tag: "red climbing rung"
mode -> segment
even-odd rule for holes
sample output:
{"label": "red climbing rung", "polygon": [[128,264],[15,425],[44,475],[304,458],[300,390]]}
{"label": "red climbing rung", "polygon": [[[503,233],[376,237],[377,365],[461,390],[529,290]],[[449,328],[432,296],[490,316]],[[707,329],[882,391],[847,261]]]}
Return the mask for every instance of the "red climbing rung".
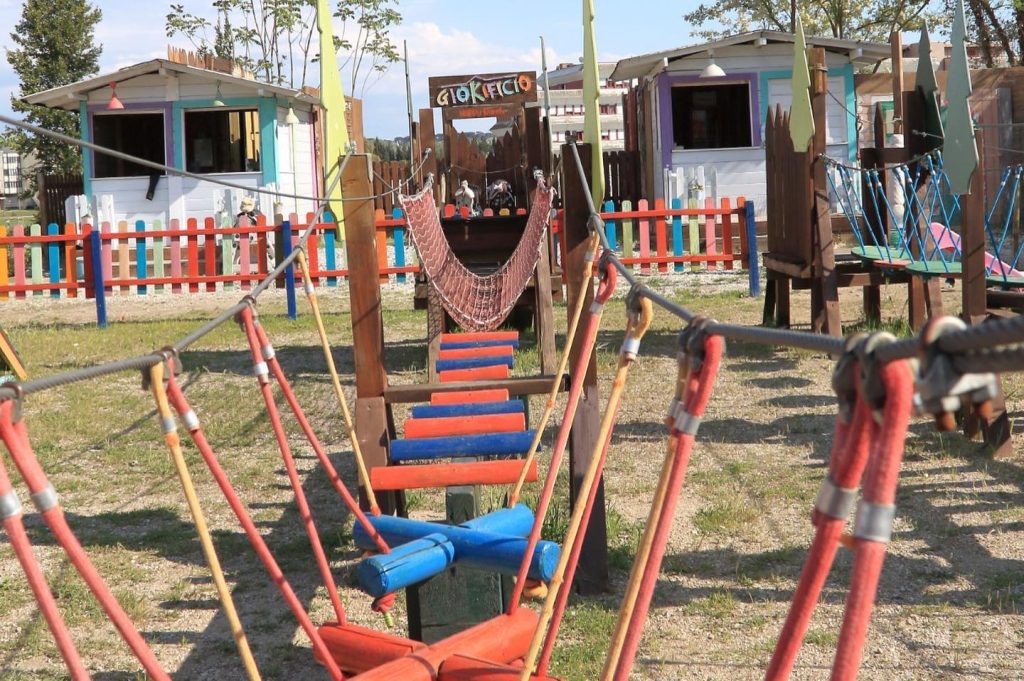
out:
{"label": "red climbing rung", "polygon": [[[439,672],[438,681],[519,681],[522,673],[522,663],[514,663],[510,665],[503,665],[463,655],[455,655],[444,661]],[[530,676],[530,681],[559,681],[556,677],[542,676],[534,674]]]}
{"label": "red climbing rung", "polygon": [[518,432],[525,430],[525,415],[521,413],[510,413],[508,414],[496,414],[454,417],[420,418],[407,419],[404,424],[404,438],[409,439],[496,433]]}
{"label": "red climbing rung", "polygon": [[430,402],[433,405],[446,405],[491,402],[501,402],[510,400],[510,392],[506,389],[484,389],[486,390],[458,391],[432,394]]}
{"label": "red climbing rung", "polygon": [[[516,483],[525,463],[521,460],[498,460],[460,463],[441,463],[425,465],[406,465],[382,467],[376,467],[370,470],[371,485],[376,491],[387,491],[439,488],[444,487],[474,485],[500,485]],[[526,482],[535,482],[538,478],[536,459],[533,460],[527,471]]]}
{"label": "red climbing rung", "polygon": [[[455,656],[475,658],[504,665],[523,657],[527,652],[538,618],[537,614],[529,608],[519,608],[512,614],[503,614],[429,646],[417,649],[413,655],[396,659],[362,673],[355,679],[359,681],[437,681],[440,669],[447,660]],[[337,640],[330,633],[331,626],[320,627],[321,635],[336,662],[344,668],[354,659],[364,657],[367,653],[358,639]]]}
{"label": "red climbing rung", "polygon": [[506,357],[514,355],[514,348],[510,345],[503,345],[499,346],[488,346],[475,348],[443,349],[439,351],[439,359],[443,360],[448,359],[458,359],[488,357]]}
{"label": "red climbing rung", "polygon": [[518,331],[494,331],[492,332],[441,333],[441,343],[468,341],[512,341],[520,339]]}
{"label": "red climbing rung", "polygon": [[511,372],[506,364],[491,366],[466,369],[461,369],[445,371],[439,373],[439,379],[441,383],[445,383],[465,381],[492,380],[497,380],[509,378]]}

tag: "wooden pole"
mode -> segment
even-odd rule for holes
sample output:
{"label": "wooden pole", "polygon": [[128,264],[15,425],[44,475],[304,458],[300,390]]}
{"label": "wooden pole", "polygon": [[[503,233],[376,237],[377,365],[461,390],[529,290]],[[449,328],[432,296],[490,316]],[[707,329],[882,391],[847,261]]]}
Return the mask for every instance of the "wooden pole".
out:
{"label": "wooden pole", "polygon": [[[377,249],[373,200],[344,201],[349,273],[349,290],[352,322],[356,388],[355,423],[359,445],[369,468],[387,465],[389,440],[388,417],[384,394],[387,384],[380,285],[377,268]],[[371,156],[364,154],[352,156],[341,179],[343,196],[368,197],[373,195],[371,177]],[[399,498],[395,493],[382,493],[377,500],[383,513],[393,513]],[[366,509],[370,507],[365,492],[361,489],[361,501]]]}
{"label": "wooden pole", "polygon": [[[892,69],[892,81],[894,112],[894,133],[903,133],[905,129],[904,124],[904,101],[903,97],[904,83],[902,51],[902,38],[901,31],[897,30],[891,33],[890,38]],[[923,58],[931,58],[927,56]]]}
{"label": "wooden pole", "polygon": [[[567,283],[567,306],[572,309],[581,293],[587,297],[585,305],[590,306],[594,292],[584,279],[586,271],[585,264],[589,234],[587,226],[589,215],[583,186],[575,163],[564,163],[565,223],[562,230],[565,243]],[[596,355],[591,357],[570,441],[570,497],[572,505],[586,502],[578,497],[584,476],[590,464],[600,425],[600,411]],[[583,594],[596,594],[606,590],[608,583],[608,553],[603,478],[598,483],[594,510],[583,542],[580,563],[575,580],[578,591]],[[592,151],[588,144],[580,144],[578,148],[587,181],[591,167]],[[584,339],[577,337],[573,343],[569,366],[576,366]],[[573,151],[569,145],[562,145],[562,159],[571,159]]]}
{"label": "wooden pole", "polygon": [[813,233],[815,244],[814,280],[812,284],[812,327],[814,331],[834,336],[842,336],[836,266],[826,168],[820,157],[826,153],[826,117],[828,97],[827,67],[824,48],[811,48],[809,54],[812,82],[811,102],[815,126],[810,159],[813,187],[814,206]]}

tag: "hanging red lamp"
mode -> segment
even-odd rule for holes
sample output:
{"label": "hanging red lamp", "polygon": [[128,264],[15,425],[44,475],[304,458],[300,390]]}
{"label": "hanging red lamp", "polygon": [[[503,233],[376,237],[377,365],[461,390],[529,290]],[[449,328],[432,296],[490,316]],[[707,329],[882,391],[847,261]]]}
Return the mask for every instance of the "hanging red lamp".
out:
{"label": "hanging red lamp", "polygon": [[110,87],[112,91],[111,98],[106,107],[107,110],[123,110],[125,107],[122,101],[117,97],[116,88],[116,83],[110,82]]}

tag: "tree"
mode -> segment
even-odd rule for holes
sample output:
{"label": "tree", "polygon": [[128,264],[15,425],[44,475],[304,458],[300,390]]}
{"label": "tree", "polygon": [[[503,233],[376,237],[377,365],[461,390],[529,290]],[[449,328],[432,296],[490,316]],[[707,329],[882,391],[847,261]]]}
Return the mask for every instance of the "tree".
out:
{"label": "tree", "polygon": [[[30,105],[20,100],[26,95],[74,83],[97,72],[102,46],[94,43],[95,27],[101,18],[101,11],[86,0],[26,0],[19,20],[10,36],[15,46],[7,50],[7,60],[20,78],[20,91],[11,98],[13,111],[23,114],[27,122],[77,138],[79,134],[78,113]],[[80,157],[77,148],[49,138],[17,131],[13,135],[17,150],[24,155],[35,151],[45,173],[81,173]]]}
{"label": "tree", "polygon": [[[264,80],[297,88],[306,85],[311,65],[317,61],[316,45],[315,4],[312,0],[214,0],[212,6],[217,12],[216,24],[205,16],[186,11],[182,3],[172,3],[164,26],[168,37],[182,36],[187,38],[200,55],[233,56],[234,61],[243,67],[260,75]],[[343,21],[342,37],[336,39],[337,47],[348,55],[342,67],[347,70],[351,95],[362,94],[375,82],[371,76],[379,77],[400,57],[389,35],[390,29],[402,19],[395,6],[397,0],[340,0],[334,15]]]}
{"label": "tree", "polygon": [[[887,42],[892,31],[916,28],[926,19],[931,26],[948,24],[934,0],[826,0],[820,3],[805,2],[799,11],[807,35],[823,35],[841,39]],[[700,38],[711,39],[742,32],[763,29],[788,32],[791,27],[791,6],[789,0],[722,0],[718,2],[699,5],[696,9],[683,15],[684,20],[697,26],[709,27],[696,33]]]}

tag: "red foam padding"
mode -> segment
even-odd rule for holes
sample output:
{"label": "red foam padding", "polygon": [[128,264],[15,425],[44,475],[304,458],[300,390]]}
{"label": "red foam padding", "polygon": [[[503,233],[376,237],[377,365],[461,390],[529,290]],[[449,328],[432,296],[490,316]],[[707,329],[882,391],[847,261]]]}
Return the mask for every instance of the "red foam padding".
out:
{"label": "red foam padding", "polygon": [[525,430],[525,413],[510,413],[508,414],[492,414],[454,417],[416,418],[407,419],[404,423],[404,437],[408,439],[497,433],[518,432]]}
{"label": "red foam padding", "polygon": [[443,371],[439,373],[439,378],[440,382],[444,383],[465,381],[494,380],[507,379],[510,375],[509,367],[506,365],[498,365],[484,367]]}
{"label": "red foam padding", "polygon": [[441,333],[441,343],[469,341],[481,341],[518,340],[520,334],[516,331],[494,331],[492,332],[476,332],[454,333]]}
{"label": "red foam padding", "polygon": [[460,359],[490,357],[508,357],[514,355],[514,348],[510,345],[503,345],[501,346],[493,346],[473,348],[447,349],[443,349],[439,351],[439,359],[443,360],[450,359]]}
{"label": "red foam padding", "polygon": [[409,639],[348,624],[341,626],[335,623],[329,623],[318,628],[318,632],[335,661],[344,671],[358,674],[407,656],[417,650],[424,648],[425,644]]}
{"label": "red foam padding", "polygon": [[[442,665],[438,677],[438,681],[519,681],[522,673],[522,665],[503,665],[463,655],[454,655],[446,660]],[[546,676],[541,676],[534,674],[529,677],[531,681],[559,681],[556,677]]]}
{"label": "red foam padding", "polygon": [[[525,463],[521,460],[496,460],[475,462],[388,466],[371,468],[370,473],[371,486],[376,490],[385,491],[435,488],[470,485],[502,485],[516,483]],[[527,471],[526,482],[534,482],[538,479],[537,464],[535,458]]]}
{"label": "red foam padding", "polygon": [[430,402],[433,405],[445,405],[507,401],[511,398],[508,389],[487,389],[489,390],[456,391],[432,394]]}
{"label": "red foam padding", "polygon": [[[520,607],[511,615],[503,614],[429,646],[417,650],[414,655],[394,660],[363,673],[354,678],[359,681],[437,681],[441,667],[448,659],[457,655],[506,665],[524,656],[527,652],[538,618],[537,614],[528,608]],[[344,666],[343,660],[365,654],[360,647],[337,647],[327,644],[338,664]]]}

